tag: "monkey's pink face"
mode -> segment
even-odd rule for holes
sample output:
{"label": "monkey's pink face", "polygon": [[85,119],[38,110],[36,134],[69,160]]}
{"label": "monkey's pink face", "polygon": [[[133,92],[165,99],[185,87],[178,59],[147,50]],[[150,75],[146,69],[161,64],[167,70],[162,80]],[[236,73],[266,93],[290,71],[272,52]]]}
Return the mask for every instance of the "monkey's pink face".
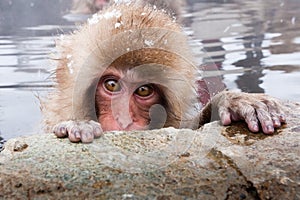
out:
{"label": "monkey's pink face", "polygon": [[140,130],[147,129],[150,122],[149,111],[154,104],[160,104],[162,99],[158,88],[155,84],[147,83],[141,83],[129,81],[124,74],[125,72],[112,68],[105,71],[98,84],[96,94],[96,108],[98,115],[98,120],[102,127],[103,131],[122,130]]}

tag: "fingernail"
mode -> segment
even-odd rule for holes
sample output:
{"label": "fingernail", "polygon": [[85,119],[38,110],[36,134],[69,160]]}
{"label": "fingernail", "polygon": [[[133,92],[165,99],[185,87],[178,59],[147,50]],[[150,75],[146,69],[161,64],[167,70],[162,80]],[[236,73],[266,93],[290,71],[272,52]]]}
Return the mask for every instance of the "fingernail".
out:
{"label": "fingernail", "polygon": [[273,133],[274,131],[274,127],[270,125],[268,126],[267,127],[268,132]]}
{"label": "fingernail", "polygon": [[75,138],[80,139],[81,137],[80,132],[78,131],[76,131],[74,132]]}
{"label": "fingernail", "polygon": [[278,120],[276,120],[275,119],[274,124],[276,127],[280,127],[281,126],[281,122]]}
{"label": "fingernail", "polygon": [[65,127],[61,127],[60,130],[61,133],[64,134],[66,133],[66,128]]}
{"label": "fingernail", "polygon": [[93,132],[89,132],[85,135],[89,138],[94,138],[94,136]]}
{"label": "fingernail", "polygon": [[253,124],[253,128],[255,131],[259,131],[259,128],[257,124],[255,124],[254,126]]}

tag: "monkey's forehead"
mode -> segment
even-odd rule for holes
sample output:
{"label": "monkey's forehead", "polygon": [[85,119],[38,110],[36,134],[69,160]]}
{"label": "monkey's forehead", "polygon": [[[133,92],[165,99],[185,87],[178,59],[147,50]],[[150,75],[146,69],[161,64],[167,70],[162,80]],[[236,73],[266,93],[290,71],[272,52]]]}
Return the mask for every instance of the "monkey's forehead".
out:
{"label": "monkey's forehead", "polygon": [[128,51],[132,51],[143,48],[162,48],[170,50],[180,54],[184,51],[188,51],[189,48],[184,48],[187,46],[187,39],[180,26],[167,14],[161,11],[148,6],[140,6],[134,3],[128,4],[115,5],[95,15],[89,21],[89,23],[84,26],[75,34],[74,43],[78,42],[81,48],[89,47],[90,49],[98,47],[98,48],[102,49],[109,46],[113,47],[114,51],[122,49]]}
{"label": "monkey's forehead", "polygon": [[[175,76],[179,74],[189,83],[193,83],[198,70],[194,63],[193,55],[189,47],[187,38],[177,23],[167,14],[159,10],[146,6],[143,7],[136,4],[122,4],[120,5],[115,5],[105,10],[94,16],[94,22],[86,25],[69,38],[71,41],[65,43],[64,48],[66,52],[64,55],[69,65],[73,67],[76,74],[83,69],[89,69],[89,74],[101,74],[110,66],[123,69],[129,67],[133,67],[137,69],[135,74],[144,77],[148,74],[148,78],[151,74],[159,79],[163,75],[167,76],[161,72],[169,71],[169,79],[176,78]],[[146,67],[152,65],[150,69]],[[138,65],[143,67],[136,68]]]}

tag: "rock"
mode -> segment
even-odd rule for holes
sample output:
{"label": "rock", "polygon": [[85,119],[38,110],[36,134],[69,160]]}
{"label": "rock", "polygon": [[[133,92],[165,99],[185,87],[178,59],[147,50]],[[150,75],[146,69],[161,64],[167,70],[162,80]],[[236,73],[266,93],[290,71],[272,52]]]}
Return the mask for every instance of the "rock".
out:
{"label": "rock", "polygon": [[274,135],[270,136],[249,133],[244,124],[240,123],[225,127],[220,126],[218,122],[210,123],[195,131],[185,129],[181,130],[170,128],[158,130],[137,132],[111,132],[96,140],[91,144],[71,143],[66,139],[57,139],[53,134],[41,134],[17,138],[9,140],[0,154],[0,199],[122,199],[263,199],[300,199],[300,105],[296,103],[287,103],[288,123],[285,128],[278,130]]}

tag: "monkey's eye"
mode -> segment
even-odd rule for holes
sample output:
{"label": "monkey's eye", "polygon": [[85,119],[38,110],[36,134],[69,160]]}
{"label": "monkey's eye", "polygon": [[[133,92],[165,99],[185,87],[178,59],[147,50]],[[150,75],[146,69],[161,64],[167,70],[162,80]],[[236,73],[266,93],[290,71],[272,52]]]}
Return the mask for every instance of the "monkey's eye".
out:
{"label": "monkey's eye", "polygon": [[118,84],[118,81],[114,79],[107,79],[104,83],[104,87],[110,92],[117,92],[121,91],[121,86],[119,82]]}
{"label": "monkey's eye", "polygon": [[140,87],[135,91],[135,94],[141,97],[147,97],[151,95],[152,93],[153,95],[154,90],[152,86],[150,85],[144,85]]}

